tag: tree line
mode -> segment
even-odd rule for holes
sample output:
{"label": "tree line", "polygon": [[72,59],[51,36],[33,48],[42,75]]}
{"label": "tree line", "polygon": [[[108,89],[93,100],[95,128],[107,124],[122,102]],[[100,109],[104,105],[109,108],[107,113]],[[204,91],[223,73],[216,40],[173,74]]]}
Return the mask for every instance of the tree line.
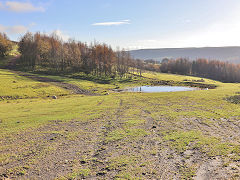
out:
{"label": "tree line", "polygon": [[[159,64],[152,60],[145,61],[138,59],[134,60],[130,55],[130,52],[123,49],[114,50],[108,45],[95,42],[88,45],[88,44],[73,40],[64,41],[55,34],[48,35],[39,33],[39,32],[33,34],[28,32],[20,40],[18,44],[21,55],[18,62],[20,66],[28,69],[29,70],[42,70],[60,72],[82,72],[96,76],[104,76],[119,77],[121,78],[135,71],[141,75],[143,70],[147,70],[168,73],[187,75],[191,75],[209,78],[225,82],[240,82],[240,65],[216,60],[199,59],[192,61],[186,58],[172,59],[164,59],[161,64]],[[8,55],[9,51],[11,51],[13,44],[4,33],[0,33],[0,56],[4,57]]]}
{"label": "tree line", "polygon": [[102,44],[95,42],[89,45],[78,41],[72,40],[71,39],[66,42],[59,37],[55,34],[50,35],[38,33],[33,34],[28,32],[20,39],[19,44],[19,49],[21,56],[19,62],[22,66],[31,70],[43,69],[47,69],[48,71],[65,72],[69,71],[74,72],[83,72],[87,74],[91,74],[97,76],[109,76],[114,77],[118,76],[122,78],[128,74],[130,67],[134,66],[134,62],[130,55],[128,51],[117,49],[115,52],[110,46],[106,44]]}
{"label": "tree line", "polygon": [[192,61],[188,59],[184,58],[180,58],[175,60],[170,60],[162,62],[162,63],[159,70],[164,73],[170,73],[186,75],[191,75],[209,78],[212,79],[224,82],[229,82],[233,83],[236,82],[240,82],[240,64],[234,64],[226,62],[219,61],[217,60],[199,59]]}

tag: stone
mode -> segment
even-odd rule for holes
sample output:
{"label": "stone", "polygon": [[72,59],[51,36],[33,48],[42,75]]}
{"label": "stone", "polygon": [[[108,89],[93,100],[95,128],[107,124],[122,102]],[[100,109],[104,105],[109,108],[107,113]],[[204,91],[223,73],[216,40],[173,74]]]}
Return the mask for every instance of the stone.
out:
{"label": "stone", "polygon": [[52,96],[52,99],[57,99],[57,96]]}

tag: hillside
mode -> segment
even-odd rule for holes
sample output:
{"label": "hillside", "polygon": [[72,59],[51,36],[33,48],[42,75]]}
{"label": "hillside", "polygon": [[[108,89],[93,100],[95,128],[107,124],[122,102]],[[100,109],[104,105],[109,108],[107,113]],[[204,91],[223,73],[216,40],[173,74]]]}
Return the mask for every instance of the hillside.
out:
{"label": "hillside", "polygon": [[178,58],[180,57],[193,59],[200,58],[214,59],[217,60],[228,61],[234,63],[240,63],[240,47],[204,47],[202,48],[173,48],[153,49],[146,49],[134,50],[130,51],[130,52],[133,57],[146,60],[147,59],[152,59],[161,61],[164,58]]}
{"label": "hillside", "polygon": [[[226,101],[226,97],[235,96],[239,91],[239,84],[226,84],[208,79],[202,79],[195,77],[166,74],[147,72],[143,73],[143,77],[136,76],[132,79],[110,79],[107,85],[92,79],[88,80],[77,74],[65,76],[53,76],[41,75],[5,70],[0,70],[0,82],[3,86],[0,91],[0,179],[8,178],[13,179],[206,179],[215,177],[211,179],[237,179],[240,174],[239,123],[240,105]],[[211,85],[217,85],[216,89],[181,92],[151,93],[142,93],[120,92],[115,90],[142,85],[163,84],[180,85],[188,84]],[[72,90],[80,88],[80,93]],[[57,95],[57,100],[51,97]]]}

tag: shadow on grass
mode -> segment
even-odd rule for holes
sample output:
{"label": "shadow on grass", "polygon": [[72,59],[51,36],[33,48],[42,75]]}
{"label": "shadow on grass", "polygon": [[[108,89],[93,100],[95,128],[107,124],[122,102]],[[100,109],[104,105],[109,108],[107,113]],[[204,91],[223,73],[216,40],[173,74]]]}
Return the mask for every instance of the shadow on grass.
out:
{"label": "shadow on grass", "polygon": [[231,103],[236,104],[240,104],[240,95],[234,95],[236,96],[231,96],[224,99]]}
{"label": "shadow on grass", "polygon": [[[23,67],[18,66],[15,68],[10,70],[22,71],[20,72],[31,73],[37,75],[43,75],[60,76],[62,77],[75,79],[84,80],[95,82],[101,84],[110,84],[116,82],[123,83],[132,82],[134,81],[132,77],[124,77],[122,78],[114,76],[96,76],[91,74],[87,74],[83,72],[76,72],[68,71],[62,72],[51,70],[53,71],[47,70],[30,70]],[[60,82],[61,82],[61,80],[57,80]]]}

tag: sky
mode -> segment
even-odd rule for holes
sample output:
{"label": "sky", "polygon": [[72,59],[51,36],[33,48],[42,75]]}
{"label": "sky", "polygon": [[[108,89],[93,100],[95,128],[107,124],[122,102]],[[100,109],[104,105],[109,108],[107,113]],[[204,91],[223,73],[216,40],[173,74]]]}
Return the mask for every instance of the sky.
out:
{"label": "sky", "polygon": [[22,35],[28,31],[33,32],[40,32],[50,34],[54,32],[66,40],[70,38],[89,43],[93,41],[110,44],[113,48],[119,47],[127,49],[162,48],[193,47],[199,47],[212,46],[216,47],[223,46],[240,46],[240,0],[13,0],[0,0],[0,32],[5,32],[13,40],[19,40]]}

